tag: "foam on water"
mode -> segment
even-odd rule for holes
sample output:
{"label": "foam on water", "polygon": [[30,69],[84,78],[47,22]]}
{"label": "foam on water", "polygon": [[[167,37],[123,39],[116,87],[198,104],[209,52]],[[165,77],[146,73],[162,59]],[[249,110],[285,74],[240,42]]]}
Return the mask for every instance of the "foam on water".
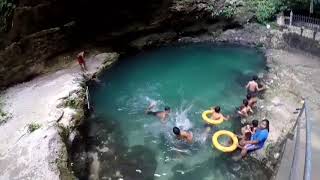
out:
{"label": "foam on water", "polygon": [[188,114],[192,108],[192,105],[190,105],[185,108],[184,107],[182,104],[177,111],[175,113],[173,117],[174,118],[175,126],[181,129],[182,130],[188,130],[192,128],[193,126],[189,118],[188,119]]}

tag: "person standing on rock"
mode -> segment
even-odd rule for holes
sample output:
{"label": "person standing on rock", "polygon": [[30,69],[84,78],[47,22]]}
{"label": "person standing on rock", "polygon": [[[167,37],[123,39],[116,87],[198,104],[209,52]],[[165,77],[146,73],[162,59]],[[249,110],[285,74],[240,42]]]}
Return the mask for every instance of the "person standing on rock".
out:
{"label": "person standing on rock", "polygon": [[84,51],[80,52],[77,56],[77,60],[82,70],[83,71],[87,71],[87,70],[84,58]]}
{"label": "person standing on rock", "polygon": [[259,91],[261,91],[265,89],[264,87],[260,88],[259,87],[258,82],[257,84],[258,77],[255,75],[254,75],[251,81],[250,80],[246,86],[247,91],[247,95],[248,94],[252,97],[257,97]]}

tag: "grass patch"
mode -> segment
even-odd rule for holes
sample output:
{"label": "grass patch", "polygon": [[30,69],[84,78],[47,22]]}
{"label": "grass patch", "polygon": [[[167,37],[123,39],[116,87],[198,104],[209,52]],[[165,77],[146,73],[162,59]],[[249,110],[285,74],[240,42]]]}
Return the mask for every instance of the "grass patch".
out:
{"label": "grass patch", "polygon": [[65,98],[65,99],[62,105],[65,107],[68,107],[72,109],[79,110],[77,109],[82,109],[85,102],[85,91],[86,90],[82,89],[80,91],[72,93],[69,97]]}
{"label": "grass patch", "polygon": [[28,132],[31,133],[40,128],[41,126],[41,125],[35,122],[33,122],[27,125],[28,127]]}

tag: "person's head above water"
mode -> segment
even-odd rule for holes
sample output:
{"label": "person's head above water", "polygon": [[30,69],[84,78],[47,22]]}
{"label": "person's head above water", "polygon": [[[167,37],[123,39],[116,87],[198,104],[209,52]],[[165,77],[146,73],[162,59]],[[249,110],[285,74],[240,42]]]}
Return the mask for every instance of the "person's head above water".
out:
{"label": "person's head above water", "polygon": [[269,133],[269,120],[265,119],[260,123],[260,128],[263,129],[267,129]]}
{"label": "person's head above water", "polygon": [[251,124],[252,124],[253,127],[258,127],[259,123],[258,120],[252,120]]}
{"label": "person's head above water", "polygon": [[247,94],[246,98],[248,99],[246,100],[250,100],[252,98],[251,94]]}
{"label": "person's head above water", "polygon": [[243,100],[243,105],[246,106],[248,106],[248,100],[246,99]]}
{"label": "person's head above water", "polygon": [[178,127],[174,127],[173,129],[173,133],[178,136],[180,136],[180,129]]}
{"label": "person's head above water", "polygon": [[255,74],[252,78],[253,81],[257,81],[258,80],[258,76],[256,75]]}
{"label": "person's head above water", "polygon": [[171,110],[172,109],[168,106],[167,106],[163,109],[167,112],[170,112]]}
{"label": "person's head above water", "polygon": [[220,113],[221,109],[220,106],[216,106],[215,105],[214,110],[216,113]]}

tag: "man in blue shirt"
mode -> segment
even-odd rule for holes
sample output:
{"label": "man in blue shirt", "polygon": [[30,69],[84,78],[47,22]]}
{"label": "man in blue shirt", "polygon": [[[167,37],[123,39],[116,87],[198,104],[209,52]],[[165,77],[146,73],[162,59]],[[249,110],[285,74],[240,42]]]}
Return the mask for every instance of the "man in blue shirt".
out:
{"label": "man in blue shirt", "polygon": [[244,146],[242,147],[241,156],[244,157],[246,156],[248,152],[251,152],[259,149],[263,147],[264,144],[268,137],[269,131],[269,121],[266,119],[265,119],[260,123],[259,128],[253,136],[252,136],[250,141],[246,141],[244,142]]}

